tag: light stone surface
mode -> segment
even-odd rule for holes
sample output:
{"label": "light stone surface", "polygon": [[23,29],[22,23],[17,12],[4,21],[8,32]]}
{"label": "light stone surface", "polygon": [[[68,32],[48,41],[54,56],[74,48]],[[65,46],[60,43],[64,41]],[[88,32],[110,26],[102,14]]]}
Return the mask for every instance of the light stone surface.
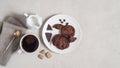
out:
{"label": "light stone surface", "polygon": [[[50,15],[61,13],[66,14],[67,14],[74,17],[79,23],[81,27],[82,31],[82,39],[79,44],[79,48],[78,48],[72,52],[67,54],[61,54],[63,55],[53,53],[53,54],[52,58],[48,59],[40,60],[37,56],[38,54],[31,55],[25,54],[19,54],[15,53],[11,58],[7,65],[8,66],[2,67],[4,66],[0,66],[0,68],[120,68],[120,0],[0,0],[0,22],[2,22],[2,21],[6,16],[14,14],[22,14],[25,12],[36,13],[42,17],[44,22]],[[43,43],[41,41],[41,48],[45,48]]]}

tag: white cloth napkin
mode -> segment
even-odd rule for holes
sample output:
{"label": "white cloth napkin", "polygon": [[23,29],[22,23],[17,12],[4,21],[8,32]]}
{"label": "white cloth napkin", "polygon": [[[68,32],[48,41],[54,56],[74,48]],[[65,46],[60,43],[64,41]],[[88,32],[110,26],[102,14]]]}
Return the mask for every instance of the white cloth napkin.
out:
{"label": "white cloth napkin", "polygon": [[8,17],[3,23],[2,30],[0,36],[0,64],[2,65],[6,65],[10,57],[17,48],[18,46],[19,48],[19,42],[20,38],[16,39],[15,40],[13,43],[14,44],[11,44],[10,48],[3,54],[4,51],[13,37],[13,34],[16,29],[18,29],[22,31],[22,35],[23,34],[26,32],[26,28],[22,26],[24,25],[20,23],[23,23],[21,22],[17,19],[13,17]]}

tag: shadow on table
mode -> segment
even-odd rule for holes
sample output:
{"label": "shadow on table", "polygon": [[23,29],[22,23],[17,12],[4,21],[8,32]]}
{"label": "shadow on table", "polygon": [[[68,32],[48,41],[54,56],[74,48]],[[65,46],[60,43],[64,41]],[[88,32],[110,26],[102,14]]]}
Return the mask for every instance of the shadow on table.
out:
{"label": "shadow on table", "polygon": [[0,27],[0,34],[1,34],[3,23],[1,21],[0,24],[1,22]]}

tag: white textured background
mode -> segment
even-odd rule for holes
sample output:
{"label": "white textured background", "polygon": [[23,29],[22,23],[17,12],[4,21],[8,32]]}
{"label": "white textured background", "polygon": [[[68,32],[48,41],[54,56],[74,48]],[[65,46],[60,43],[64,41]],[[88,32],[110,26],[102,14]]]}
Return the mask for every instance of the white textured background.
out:
{"label": "white textured background", "polygon": [[[43,21],[48,17],[51,15],[59,13],[62,13],[70,15],[76,18],[80,25],[82,29],[83,34],[82,39],[79,45],[80,47],[78,48],[74,51],[70,53],[62,55],[56,54],[53,53],[53,57],[50,59],[39,60],[36,56],[37,55],[29,55],[21,54],[23,55],[14,54],[8,63],[6,67],[4,67],[0,66],[0,68],[120,68],[120,0],[0,0],[0,20],[1,22],[4,18],[4,17],[14,13],[22,14],[25,12],[29,12],[36,13],[42,17],[43,19]],[[42,42],[41,45],[43,46]]]}

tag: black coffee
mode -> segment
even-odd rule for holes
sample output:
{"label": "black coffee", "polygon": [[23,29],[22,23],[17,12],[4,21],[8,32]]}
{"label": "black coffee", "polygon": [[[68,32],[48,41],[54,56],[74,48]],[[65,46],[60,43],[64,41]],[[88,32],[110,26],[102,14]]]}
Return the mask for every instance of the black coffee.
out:
{"label": "black coffee", "polygon": [[23,38],[22,45],[23,49],[28,52],[33,52],[38,48],[39,44],[38,40],[35,36],[31,35],[27,35],[27,36]]}

